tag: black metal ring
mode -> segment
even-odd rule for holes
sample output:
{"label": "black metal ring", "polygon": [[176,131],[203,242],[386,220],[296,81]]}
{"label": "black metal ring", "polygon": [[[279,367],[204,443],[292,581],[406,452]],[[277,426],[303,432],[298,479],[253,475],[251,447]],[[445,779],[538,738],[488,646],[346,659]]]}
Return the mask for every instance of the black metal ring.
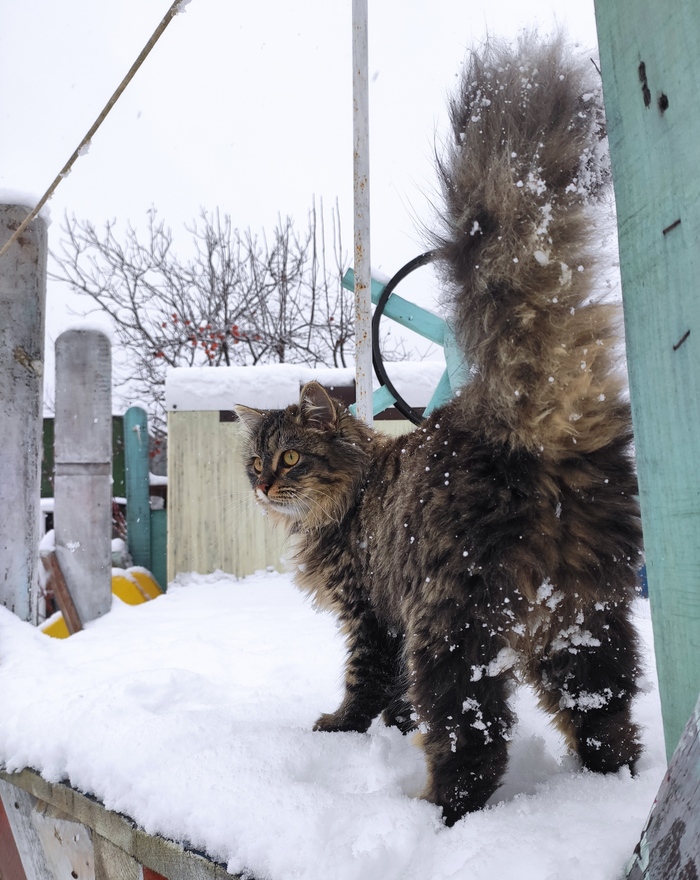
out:
{"label": "black metal ring", "polygon": [[388,376],[384,368],[383,360],[379,345],[379,326],[386,304],[397,285],[413,271],[418,268],[433,261],[436,257],[436,251],[428,251],[411,260],[399,270],[395,274],[386,285],[376,306],[372,321],[372,356],[374,371],[381,385],[385,385],[395,399],[395,408],[415,425],[420,425],[422,420],[397,391]]}

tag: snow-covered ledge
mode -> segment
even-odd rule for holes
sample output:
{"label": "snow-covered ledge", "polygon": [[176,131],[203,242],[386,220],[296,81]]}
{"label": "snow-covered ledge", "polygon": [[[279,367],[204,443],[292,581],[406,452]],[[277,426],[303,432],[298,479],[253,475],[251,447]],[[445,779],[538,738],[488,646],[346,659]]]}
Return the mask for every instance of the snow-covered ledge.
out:
{"label": "snow-covered ledge", "polygon": [[[171,412],[229,410],[237,403],[267,409],[280,409],[298,400],[299,388],[308,381],[315,380],[331,390],[335,387],[353,386],[355,369],[337,369],[288,364],[274,364],[242,367],[209,367],[171,368],[166,375],[165,394],[166,409]],[[399,362],[385,365],[397,390],[412,407],[423,407],[427,405],[445,369],[444,361],[425,361],[416,362]]]}
{"label": "snow-covered ledge", "polygon": [[29,880],[42,880],[59,876],[108,880],[227,880],[241,876],[228,873],[224,867],[202,855],[161,837],[148,834],[123,815],[108,810],[97,801],[62,783],[49,783],[34,771],[26,769],[18,773],[6,773],[0,769],[0,794],[23,862],[34,876]]}

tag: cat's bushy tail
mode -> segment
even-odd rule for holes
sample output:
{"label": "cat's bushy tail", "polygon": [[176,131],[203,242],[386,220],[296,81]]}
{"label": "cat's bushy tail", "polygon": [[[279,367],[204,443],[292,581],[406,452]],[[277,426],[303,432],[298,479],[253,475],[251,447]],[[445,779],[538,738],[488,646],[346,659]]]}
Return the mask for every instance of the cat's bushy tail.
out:
{"label": "cat's bushy tail", "polygon": [[453,330],[473,370],[469,390],[461,395],[464,407],[478,420],[486,439],[535,452],[545,449],[555,454],[599,448],[628,430],[626,408],[620,401],[620,382],[611,351],[619,334],[615,308],[595,302],[596,274],[593,261],[591,205],[604,193],[609,180],[600,77],[590,58],[578,57],[560,37],[547,43],[530,34],[513,44],[491,42],[471,56],[450,107],[453,141],[440,167],[446,207],[438,251],[453,306]]}

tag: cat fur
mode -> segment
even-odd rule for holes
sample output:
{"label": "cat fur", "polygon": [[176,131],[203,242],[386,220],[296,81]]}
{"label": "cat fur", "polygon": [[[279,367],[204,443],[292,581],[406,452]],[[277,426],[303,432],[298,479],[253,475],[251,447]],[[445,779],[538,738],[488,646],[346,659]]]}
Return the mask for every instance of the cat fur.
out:
{"label": "cat fur", "polygon": [[[343,702],[315,723],[318,731],[365,731],[377,715],[404,731],[418,727],[429,771],[424,796],[441,807],[447,825],[484,806],[503,778],[514,717],[507,698],[515,681],[529,682],[585,768],[603,773],[634,766],[642,749],[631,711],[639,669],[637,639],[630,617],[642,547],[636,481],[630,453],[631,427],[615,346],[619,333],[615,309],[596,300],[592,207],[608,183],[602,103],[593,63],[578,58],[559,37],[547,43],[530,34],[513,45],[491,42],[471,56],[450,109],[454,141],[439,164],[445,207],[434,243],[452,315],[451,327],[471,369],[471,381],[411,434],[395,439],[369,429],[315,383],[303,387],[299,403],[275,412],[236,407],[247,434],[247,468],[257,500],[288,530],[294,546],[295,583],[338,616],[348,647]],[[294,450],[299,461],[288,467],[284,453]]]}

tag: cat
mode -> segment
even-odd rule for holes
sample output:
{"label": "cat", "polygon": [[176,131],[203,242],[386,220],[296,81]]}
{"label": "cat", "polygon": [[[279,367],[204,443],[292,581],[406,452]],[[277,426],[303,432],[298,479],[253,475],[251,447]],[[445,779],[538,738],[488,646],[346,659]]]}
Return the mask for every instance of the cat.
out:
{"label": "cat", "polygon": [[365,731],[376,716],[406,732],[417,726],[429,773],[423,796],[441,807],[447,826],[484,805],[502,781],[514,717],[508,699],[514,681],[528,681],[585,768],[603,773],[634,766],[641,752],[639,732],[630,715],[639,673],[638,643],[631,615],[642,546],[629,410],[615,347],[619,334],[617,310],[595,298],[594,242],[596,223],[592,208],[609,185],[602,103],[593,63],[577,57],[560,37],[547,42],[529,34],[512,45],[492,41],[472,55],[449,109],[454,141],[438,165],[445,202],[443,228],[434,238],[455,336],[471,368],[471,381],[411,434],[396,439],[374,432],[313,381],[302,388],[299,403],[274,412],[236,406],[247,439],[246,466],[256,500],[293,535],[296,584],[337,615],[348,644],[344,697],[337,711],[321,715],[314,727],[320,731]]}

